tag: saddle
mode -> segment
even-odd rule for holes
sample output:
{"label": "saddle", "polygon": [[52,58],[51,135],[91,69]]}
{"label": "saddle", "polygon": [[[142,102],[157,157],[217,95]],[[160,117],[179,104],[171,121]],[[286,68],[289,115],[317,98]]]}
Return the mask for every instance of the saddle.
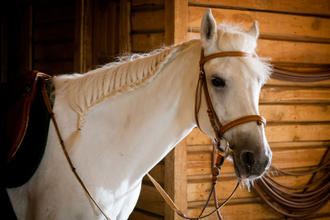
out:
{"label": "saddle", "polygon": [[44,103],[41,92],[41,88],[45,83],[45,79],[50,79],[49,75],[33,70],[25,74],[13,83],[0,85],[0,93],[4,102],[1,108],[1,127],[0,131],[1,139],[2,160],[5,172],[5,185],[7,188],[16,187],[25,183],[33,174],[37,168],[42,158],[47,139],[50,118]]}

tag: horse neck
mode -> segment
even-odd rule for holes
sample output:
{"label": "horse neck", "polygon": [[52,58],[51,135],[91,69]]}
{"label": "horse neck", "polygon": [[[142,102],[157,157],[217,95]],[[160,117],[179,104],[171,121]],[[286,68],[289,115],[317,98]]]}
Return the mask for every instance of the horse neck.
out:
{"label": "horse neck", "polygon": [[[198,64],[200,53],[200,42],[195,42],[190,46],[177,53],[170,62],[167,63],[157,77],[150,83],[132,92],[125,93],[113,99],[108,100],[89,113],[83,130],[81,145],[75,154],[76,159],[85,158],[86,161],[90,160],[90,163],[82,162],[83,169],[87,169],[95,170],[95,166],[102,167],[107,173],[110,166],[116,178],[116,182],[127,180],[132,181],[141,180],[144,175],[155,165],[182,139],[190,132],[195,125],[194,116],[194,98],[198,77]],[[98,139],[89,137],[89,134],[97,134]]]}

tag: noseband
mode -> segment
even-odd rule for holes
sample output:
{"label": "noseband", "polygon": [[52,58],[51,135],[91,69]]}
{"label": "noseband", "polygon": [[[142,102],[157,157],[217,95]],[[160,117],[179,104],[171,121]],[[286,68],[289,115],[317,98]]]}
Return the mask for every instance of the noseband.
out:
{"label": "noseband", "polygon": [[244,116],[228,123],[226,125],[222,125],[213,107],[209,93],[206,80],[204,69],[204,64],[208,61],[215,58],[228,57],[253,57],[252,53],[240,52],[242,51],[223,52],[217,53],[204,57],[204,51],[203,48],[201,52],[200,65],[200,71],[198,83],[196,91],[195,106],[195,119],[198,127],[202,132],[202,130],[199,124],[198,115],[201,103],[201,95],[202,91],[201,86],[203,89],[207,106],[207,111],[211,125],[213,129],[215,134],[216,140],[218,142],[222,139],[224,134],[228,131],[239,125],[250,122],[255,121],[260,127],[263,123],[266,127],[266,122],[265,118],[259,115],[252,115]]}

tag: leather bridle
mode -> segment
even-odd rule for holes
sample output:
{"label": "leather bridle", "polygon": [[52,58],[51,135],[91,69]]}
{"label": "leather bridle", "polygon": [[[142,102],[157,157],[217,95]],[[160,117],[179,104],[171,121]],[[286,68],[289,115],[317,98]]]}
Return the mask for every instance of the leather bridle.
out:
{"label": "leather bridle", "polygon": [[[200,66],[200,70],[199,79],[196,91],[195,106],[195,117],[196,123],[199,129],[203,131],[199,124],[198,115],[200,107],[201,99],[201,94],[204,90],[205,99],[207,106],[207,111],[211,125],[214,131],[217,142],[222,138],[225,133],[230,130],[239,125],[250,122],[256,121],[258,125],[264,124],[266,127],[266,122],[265,118],[259,115],[252,115],[244,116],[235,120],[230,122],[223,126],[220,121],[213,107],[211,99],[209,93],[204,70],[204,64],[208,61],[215,58],[228,57],[248,57],[252,58],[254,56],[250,53],[242,52],[241,51],[223,52],[217,53],[204,57],[204,53],[203,48],[201,52]],[[202,86],[203,90],[199,88]]]}
{"label": "leather bridle", "polygon": [[[204,68],[204,64],[208,61],[212,59],[226,57],[246,57],[253,58],[254,56],[250,53],[238,51],[224,52],[217,53],[204,57],[204,51],[202,48],[201,52],[199,77],[197,86],[196,90],[195,103],[195,120],[198,128],[204,133],[200,126],[198,118],[198,114],[200,109],[201,103],[202,92],[204,92],[204,95],[207,106],[207,112],[209,117],[210,123],[213,129],[215,135],[215,139],[213,141],[213,154],[217,153],[217,160],[213,156],[212,167],[213,165],[212,174],[212,185],[211,190],[206,203],[200,214],[198,218],[189,218],[186,216],[179,210],[177,212],[180,216],[186,219],[199,219],[204,218],[216,212],[217,212],[219,219],[222,219],[219,209],[225,205],[233,195],[240,184],[240,179],[238,182],[234,190],[224,203],[218,206],[216,191],[216,185],[219,174],[223,163],[225,159],[228,155],[230,150],[228,143],[226,147],[221,150],[220,142],[226,132],[242,124],[251,122],[255,121],[260,127],[263,123],[266,127],[266,122],[265,118],[259,115],[250,115],[241,117],[226,124],[222,125],[214,109],[208,89]],[[212,194],[214,194],[214,200],[216,209],[208,215],[202,216],[202,215],[210,200]]]}

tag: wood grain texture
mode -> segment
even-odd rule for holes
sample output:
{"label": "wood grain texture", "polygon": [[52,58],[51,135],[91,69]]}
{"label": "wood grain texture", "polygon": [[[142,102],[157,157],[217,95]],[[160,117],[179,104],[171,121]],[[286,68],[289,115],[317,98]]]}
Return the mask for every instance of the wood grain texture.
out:
{"label": "wood grain texture", "polygon": [[159,215],[164,216],[164,209],[166,204],[165,204],[164,200],[157,190],[153,185],[148,185],[142,184],[141,193],[140,191],[140,196],[137,203],[136,208],[147,211],[148,212]]}
{"label": "wood grain texture", "polygon": [[[327,148],[317,148],[315,149],[293,149],[273,151],[272,164],[281,169],[292,168],[299,168],[304,167],[317,166],[320,162]],[[198,175],[206,175],[211,173],[211,159],[212,161],[211,153],[203,152],[197,153],[189,153],[187,156],[187,176]],[[221,174],[234,173],[234,169],[233,165],[231,161],[226,160],[222,167]]]}
{"label": "wood grain texture", "polygon": [[131,8],[130,1],[126,0],[121,0],[120,3],[119,23],[119,51],[121,55],[126,55],[126,54],[131,52]]}
{"label": "wood grain texture", "polygon": [[264,86],[261,91],[259,100],[260,104],[275,103],[301,103],[312,102],[321,104],[322,103],[326,103],[330,101],[330,89],[328,88],[315,88],[291,87],[280,87]]}
{"label": "wood grain texture", "polygon": [[330,14],[330,2],[326,0],[317,0],[313,1],[307,0],[289,0],[291,1],[283,0],[274,1],[268,0],[263,1],[259,0],[247,0],[243,1],[239,0],[224,0],[220,1],[216,0],[189,0],[189,5],[200,5],[206,7],[213,7],[234,8],[245,9],[276,12],[279,12],[295,14],[309,14],[329,16]]}
{"label": "wood grain texture", "polygon": [[[276,142],[286,142],[293,141],[295,142],[300,141],[330,141],[330,123],[305,123],[301,124],[297,123],[297,124],[268,123],[265,129],[266,137],[269,143]],[[187,137],[187,145],[197,145],[212,144],[211,139],[205,135],[198,129],[194,129]]]}
{"label": "wood grain texture", "polygon": [[[252,220],[260,219],[265,220],[280,220],[278,219],[284,220],[285,218],[280,214],[276,212],[272,209],[266,204],[261,202],[256,203],[240,202],[235,203],[235,198],[226,205],[221,209],[222,218],[227,219]],[[309,217],[309,219],[319,219],[316,217],[322,217],[326,216],[330,217],[329,211],[330,209],[330,203],[329,203],[321,210],[320,210],[318,214]],[[203,207],[200,206],[198,207],[188,209],[188,216],[195,217],[199,215]],[[213,206],[206,207],[205,213],[209,213],[214,210]],[[217,214],[214,214],[207,219],[209,220],[218,220]]]}
{"label": "wood grain texture", "polygon": [[141,53],[150,51],[156,49],[161,48],[165,43],[165,34],[163,33],[152,33],[148,34],[132,34],[131,38],[132,44],[132,51],[135,52],[139,52]]}
{"label": "wood grain texture", "polygon": [[271,105],[263,104],[259,106],[259,113],[269,122],[315,122],[330,121],[330,105],[328,104],[302,105],[293,105],[295,104],[283,105],[280,104],[276,105]]}
{"label": "wood grain texture", "polygon": [[[266,34],[275,36],[280,35],[284,38],[290,36],[295,37],[300,36],[320,38],[330,38],[330,19],[326,18],[292,15],[273,13],[258,11],[248,11],[224,9],[213,8],[212,13],[218,25],[223,22],[224,22],[242,26],[246,31],[256,19],[259,23],[259,28],[261,32],[261,39],[265,33]],[[201,17],[208,8],[189,6],[188,29],[191,28],[199,29],[201,24]]]}
{"label": "wood grain texture", "polygon": [[[185,213],[187,212],[187,151],[186,147],[187,147],[185,138],[182,141],[178,143],[176,147],[165,157],[165,190],[175,203],[180,210]],[[179,220],[180,218],[166,203],[165,210],[165,220]]]}
{"label": "wood grain texture", "polygon": [[[314,43],[298,42],[284,41],[274,40],[258,39],[257,54],[261,57],[271,58],[271,62],[284,63],[292,63],[297,65],[301,63],[310,64],[330,64],[330,44]],[[200,34],[196,33],[188,32],[187,40],[200,38]]]}
{"label": "wood grain texture", "polygon": [[[199,201],[206,201],[208,197],[212,185],[210,180],[202,180],[196,181],[192,181],[188,183],[187,190],[189,191],[188,198],[188,202]],[[218,197],[217,196],[218,200],[224,200],[228,198],[228,197],[235,187],[238,181],[236,177],[226,178],[220,178],[216,188]],[[312,176],[312,174],[305,176],[301,176],[297,177],[293,176],[283,176],[279,173],[275,173],[271,174],[276,181],[285,185],[297,187],[304,186],[308,184],[309,180]],[[234,194],[233,199],[241,198],[242,199],[249,199],[253,200],[255,197],[259,197],[258,193],[251,187],[250,192],[245,185],[241,184],[241,185]],[[327,171],[324,170],[316,176],[316,180],[322,177]],[[304,190],[301,189],[297,190],[286,190],[287,192],[294,193],[302,192]]]}
{"label": "wood grain texture", "polygon": [[144,11],[132,12],[131,17],[131,30],[134,32],[152,32],[150,33],[159,32],[164,32],[165,30],[165,10],[163,9],[158,9],[160,10],[148,11]]}

